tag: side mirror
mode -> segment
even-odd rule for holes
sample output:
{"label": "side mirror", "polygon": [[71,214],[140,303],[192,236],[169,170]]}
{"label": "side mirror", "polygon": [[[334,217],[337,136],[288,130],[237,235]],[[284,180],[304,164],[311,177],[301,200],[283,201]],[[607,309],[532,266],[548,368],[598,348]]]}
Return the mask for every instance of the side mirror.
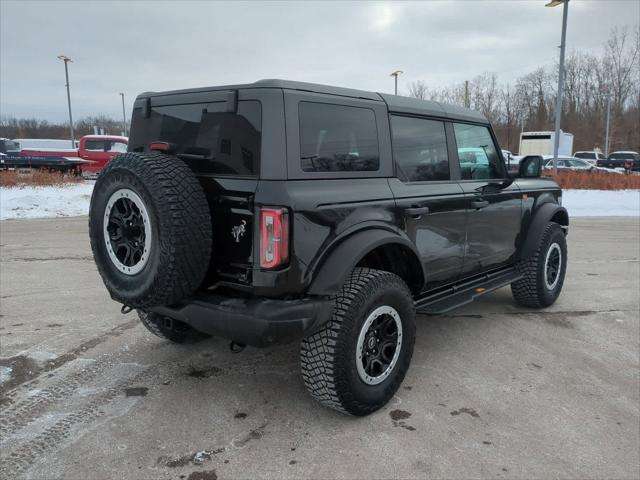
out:
{"label": "side mirror", "polygon": [[542,171],[543,157],[538,155],[530,155],[523,157],[519,165],[519,169],[518,178],[537,178],[541,176]]}

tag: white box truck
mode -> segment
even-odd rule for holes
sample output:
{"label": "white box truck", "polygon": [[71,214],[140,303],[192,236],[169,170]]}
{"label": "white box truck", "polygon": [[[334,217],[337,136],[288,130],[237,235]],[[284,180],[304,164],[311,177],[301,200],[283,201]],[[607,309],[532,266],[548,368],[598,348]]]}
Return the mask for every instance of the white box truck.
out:
{"label": "white box truck", "polygon": [[[530,155],[554,155],[554,150],[555,132],[551,131],[544,131],[540,132],[522,132],[520,137],[519,156]],[[560,138],[558,155],[570,157],[573,151],[573,134],[567,133],[560,130]]]}

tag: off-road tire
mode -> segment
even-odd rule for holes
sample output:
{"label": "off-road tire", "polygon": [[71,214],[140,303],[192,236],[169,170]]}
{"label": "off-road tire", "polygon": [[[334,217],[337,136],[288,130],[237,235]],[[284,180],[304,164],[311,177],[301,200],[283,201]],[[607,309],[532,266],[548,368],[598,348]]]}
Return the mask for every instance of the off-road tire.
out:
{"label": "off-road tire", "polygon": [[[521,279],[511,284],[512,294],[517,303],[525,307],[538,309],[550,306],[556,301],[561,292],[566,272],[567,260],[567,247],[565,234],[559,224],[551,221],[547,226],[541,238],[540,243],[533,255],[526,259],[519,262],[516,267],[523,275]],[[547,253],[553,244],[559,245],[561,252],[561,267],[557,284],[554,288],[548,289],[545,283],[545,261]]]}
{"label": "off-road tire", "polygon": [[142,310],[137,311],[140,320],[144,327],[152,333],[157,336],[175,343],[185,344],[190,343],[195,343],[210,337],[208,335],[198,331],[186,324],[182,322],[164,317],[154,312],[146,312]]}
{"label": "off-road tire", "polygon": [[[91,246],[98,270],[108,291],[113,299],[131,307],[142,308],[176,303],[192,294],[201,284],[209,267],[212,244],[212,231],[210,209],[202,188],[194,174],[183,161],[176,157],[157,152],[143,153],[129,152],[118,156],[109,162],[96,181],[90,205],[89,228]],[[133,275],[126,275],[119,270],[110,257],[106,244],[103,221],[108,203],[112,194],[123,189],[131,190],[142,200],[149,216],[151,244],[146,262],[142,270]]]}
{"label": "off-road tire", "polygon": [[[404,378],[411,360],[415,339],[415,310],[412,296],[405,282],[398,276],[389,272],[365,268],[355,268],[335,298],[335,307],[331,319],[318,331],[303,340],[301,346],[301,367],[304,384],[313,397],[323,405],[347,414],[362,416],[372,413],[385,405],[394,395]],[[356,349],[359,333],[369,314],[381,305],[390,305],[399,313],[402,324],[402,344],[397,362],[386,379],[376,385],[368,385],[359,376],[356,363]]]}

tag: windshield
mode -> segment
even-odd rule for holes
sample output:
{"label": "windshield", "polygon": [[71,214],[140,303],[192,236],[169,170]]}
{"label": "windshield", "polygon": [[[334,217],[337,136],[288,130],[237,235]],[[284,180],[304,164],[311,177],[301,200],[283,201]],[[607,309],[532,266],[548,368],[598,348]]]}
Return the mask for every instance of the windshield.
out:
{"label": "windshield", "polygon": [[18,143],[14,141],[10,140],[0,140],[0,153],[4,153],[6,154],[8,152],[19,151],[20,147]]}
{"label": "windshield", "polygon": [[595,152],[576,152],[575,157],[583,159],[596,159],[596,155]]}

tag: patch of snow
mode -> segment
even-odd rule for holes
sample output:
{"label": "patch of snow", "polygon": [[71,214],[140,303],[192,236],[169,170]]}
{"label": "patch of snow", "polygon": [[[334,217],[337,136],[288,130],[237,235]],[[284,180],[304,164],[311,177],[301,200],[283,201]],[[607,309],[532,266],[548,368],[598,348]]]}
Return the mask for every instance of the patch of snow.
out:
{"label": "patch of snow", "polygon": [[93,190],[94,182],[84,182],[82,183],[58,186],[36,187],[30,186],[10,188],[0,188],[0,220],[27,218],[44,218],[88,215],[90,199]]}
{"label": "patch of snow", "polygon": [[0,367],[0,384],[2,384],[8,382],[11,378],[13,369],[11,367],[1,366]]}
{"label": "patch of snow", "polygon": [[570,217],[578,217],[601,216],[605,217],[614,216],[619,216],[640,217],[640,190],[621,190],[617,191],[595,190],[563,190],[562,199],[562,204],[567,210]]}
{"label": "patch of snow", "polygon": [[206,461],[211,459],[212,453],[211,451],[203,450],[198,452],[194,455],[192,460],[194,464],[199,465],[205,462]]}

